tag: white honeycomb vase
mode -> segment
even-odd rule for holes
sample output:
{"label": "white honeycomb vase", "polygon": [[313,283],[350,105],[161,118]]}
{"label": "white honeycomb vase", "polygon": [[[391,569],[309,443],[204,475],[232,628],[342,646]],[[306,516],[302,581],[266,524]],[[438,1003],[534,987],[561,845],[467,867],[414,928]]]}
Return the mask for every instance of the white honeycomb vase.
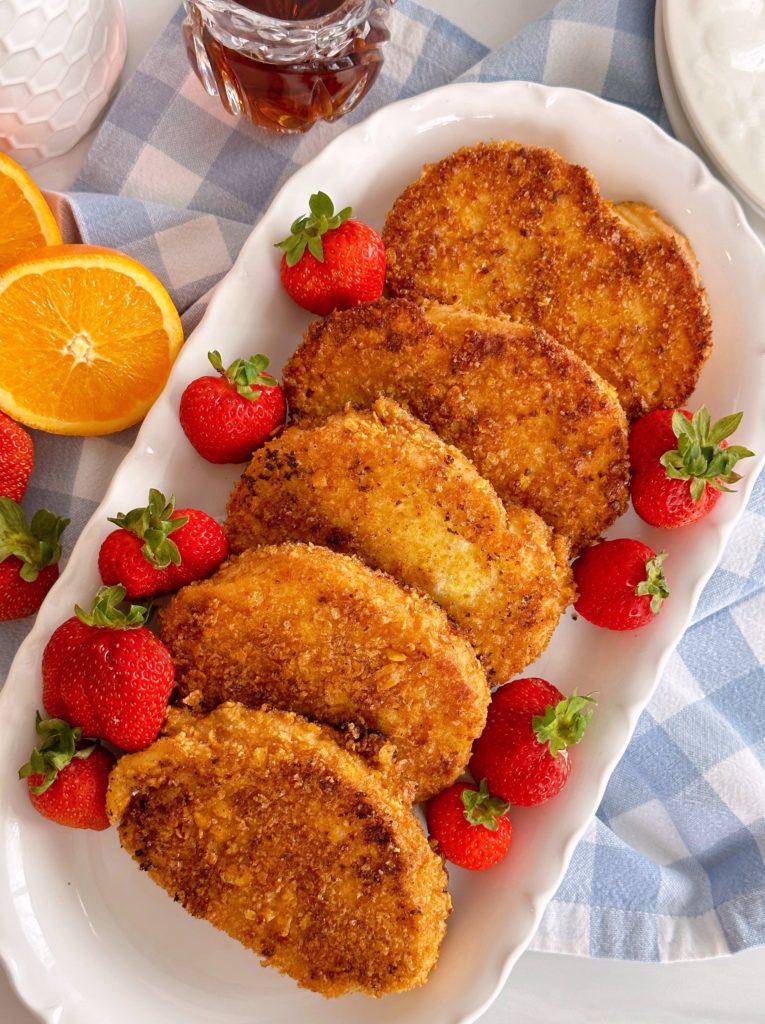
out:
{"label": "white honeycomb vase", "polygon": [[120,0],[0,0],[0,149],[28,168],[67,151],[92,127],[108,100],[124,63],[126,48],[125,24]]}

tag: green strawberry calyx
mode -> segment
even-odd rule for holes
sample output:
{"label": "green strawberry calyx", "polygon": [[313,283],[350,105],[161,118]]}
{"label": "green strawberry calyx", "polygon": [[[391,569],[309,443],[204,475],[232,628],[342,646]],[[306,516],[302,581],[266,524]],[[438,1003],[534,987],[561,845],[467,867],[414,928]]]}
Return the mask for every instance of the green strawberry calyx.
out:
{"label": "green strawberry calyx", "polygon": [[666,551],[661,553],[647,560],[645,564],[646,570],[646,578],[637,585],[634,592],[636,596],[651,596],[650,609],[654,614],[658,614],[662,606],[663,601],[669,596],[669,590],[663,570],[663,563],[667,556]]}
{"label": "green strawberry calyx", "polygon": [[121,607],[126,595],[126,589],[120,585],[99,588],[93,600],[90,612],[86,611],[78,605],[75,606],[75,614],[85,625],[118,629],[132,629],[144,626],[148,619],[150,612],[150,606],[130,604],[125,610]]}
{"label": "green strawberry calyx", "polygon": [[158,569],[167,568],[170,564],[179,565],[181,561],[181,555],[175,542],[170,538],[170,534],[186,525],[189,520],[189,516],[179,516],[172,518],[175,506],[175,499],[172,495],[169,500],[157,489],[151,487],[147,506],[133,509],[127,513],[121,513],[107,520],[112,523],[144,540],[141,552],[149,563]]}
{"label": "green strawberry calyx", "polygon": [[592,695],[578,695],[575,689],[570,697],[564,698],[555,705],[547,705],[544,715],[535,715],[532,719],[532,728],[539,742],[548,745],[551,756],[555,758],[569,746],[579,743],[592,717],[596,701]]}
{"label": "green strawberry calyx", "polygon": [[467,788],[462,791],[461,798],[464,810],[464,816],[470,825],[476,826],[480,825],[490,831],[496,831],[498,827],[498,819],[506,814],[509,809],[510,805],[499,797],[493,796],[489,793],[487,780],[484,778],[480,783],[478,790]]}
{"label": "green strawberry calyx", "polygon": [[237,358],[227,369],[223,363],[220,353],[216,351],[208,352],[208,358],[214,369],[226,379],[235,389],[240,396],[251,401],[259,398],[262,393],[257,387],[275,387],[278,382],[272,374],[265,372],[270,360],[265,355],[259,354],[246,359]]}
{"label": "green strawberry calyx", "polygon": [[307,249],[320,262],[324,261],[322,236],[331,230],[335,229],[352,216],[352,207],[347,207],[335,214],[333,202],[326,193],[320,191],[310,196],[309,204],[310,214],[298,218],[292,223],[289,236],[274,245],[284,252],[287,266],[292,267],[300,261]]}
{"label": "green strawberry calyx", "polygon": [[55,781],[60,771],[67,767],[73,759],[87,759],[97,746],[96,742],[88,742],[83,746],[79,746],[82,736],[82,729],[71,725],[62,719],[52,718],[43,720],[38,710],[36,714],[36,730],[39,744],[33,749],[29,761],[18,770],[19,779],[27,778],[31,775],[43,775],[42,783],[30,787],[31,792],[37,795],[44,793]]}
{"label": "green strawberry calyx", "polygon": [[0,563],[13,555],[23,562],[19,575],[25,582],[34,582],[42,569],[57,562],[61,556],[61,535],[71,520],[56,515],[44,509],[37,511],[28,524],[21,506],[10,498],[2,497],[0,501]]}
{"label": "green strawberry calyx", "polygon": [[669,479],[690,480],[690,491],[693,502],[698,502],[704,493],[707,485],[717,490],[730,492],[731,488],[724,485],[737,482],[742,477],[732,469],[740,459],[754,456],[753,452],[746,447],[734,445],[723,448],[719,444],[737,429],[743,416],[743,412],[727,415],[713,424],[707,407],[702,406],[689,421],[680,411],[674,411],[672,419],[672,429],[678,441],[677,448],[666,452],[659,458]]}

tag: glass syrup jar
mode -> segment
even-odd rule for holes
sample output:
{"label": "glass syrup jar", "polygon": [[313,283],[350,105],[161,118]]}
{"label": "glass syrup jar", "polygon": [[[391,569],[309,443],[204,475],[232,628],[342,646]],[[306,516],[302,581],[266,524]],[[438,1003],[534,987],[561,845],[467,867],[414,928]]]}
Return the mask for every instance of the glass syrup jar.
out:
{"label": "glass syrup jar", "polygon": [[182,27],[190,63],[209,95],[218,96],[228,112],[249,117],[255,125],[282,133],[304,132],[319,120],[334,121],[353,109],[369,90],[379,73],[383,60],[382,46],[390,36],[386,24],[392,0],[183,0],[187,15]]}

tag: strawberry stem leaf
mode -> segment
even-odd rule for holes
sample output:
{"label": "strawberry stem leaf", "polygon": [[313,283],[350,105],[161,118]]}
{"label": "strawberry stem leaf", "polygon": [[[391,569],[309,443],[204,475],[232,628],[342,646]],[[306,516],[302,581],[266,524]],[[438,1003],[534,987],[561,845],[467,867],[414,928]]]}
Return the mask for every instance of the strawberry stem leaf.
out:
{"label": "strawberry stem leaf", "polygon": [[480,783],[478,790],[466,789],[461,792],[461,799],[464,810],[464,815],[469,824],[475,826],[481,825],[490,831],[496,831],[498,827],[498,819],[507,813],[510,805],[498,797],[490,795],[485,777]]}
{"label": "strawberry stem leaf", "polygon": [[219,374],[224,375],[225,373],[225,367],[223,363],[221,355],[216,349],[212,351],[208,352],[208,359],[213,367]]}
{"label": "strawberry stem leaf", "polygon": [[0,500],[0,563],[13,555],[23,563],[18,575],[27,582],[34,582],[42,569],[59,561],[62,552],[61,541],[62,533],[70,521],[45,510],[39,510],[28,524],[21,505],[9,498],[3,496]]}
{"label": "strawberry stem leaf", "polygon": [[313,257],[320,262],[324,262],[322,236],[331,230],[335,229],[352,216],[352,207],[347,207],[335,214],[333,202],[327,194],[321,191],[312,195],[309,200],[309,215],[297,218],[291,225],[290,235],[274,245],[284,252],[288,268],[294,266],[302,259],[307,247]]}
{"label": "strawberry stem leaf", "polygon": [[658,614],[664,601],[669,595],[669,590],[663,570],[663,563],[667,556],[665,551],[646,561],[646,578],[635,587],[635,596],[651,596],[650,609],[654,614]]}
{"label": "strawberry stem leaf", "polygon": [[81,727],[73,727],[64,720],[54,718],[43,720],[38,710],[36,716],[36,730],[39,744],[33,749],[29,761],[18,769],[18,775],[21,780],[32,775],[43,775],[43,781],[37,785],[29,788],[36,796],[44,793],[53,783],[60,772],[74,759],[87,759],[98,744],[94,741],[80,747],[82,732]]}
{"label": "strawberry stem leaf", "polygon": [[678,409],[673,413],[672,428],[678,442],[677,448],[666,452],[659,458],[668,478],[689,481],[691,498],[695,502],[700,501],[708,486],[720,491],[730,491],[726,484],[734,483],[742,478],[734,471],[734,467],[740,459],[754,456],[752,451],[740,445],[721,447],[721,443],[737,429],[743,417],[741,412],[726,416],[713,424],[708,409],[703,405],[693,416],[690,422]]}
{"label": "strawberry stem leaf", "polygon": [[151,487],[147,506],[133,509],[127,513],[120,513],[108,521],[144,540],[141,552],[148,562],[158,569],[166,568],[171,564],[180,565],[181,557],[177,545],[168,536],[188,523],[188,516],[173,516],[175,505],[175,499],[172,495],[169,500],[157,489]]}
{"label": "strawberry stem leaf", "polygon": [[120,607],[125,599],[126,591],[124,587],[120,585],[106,587],[100,587],[93,600],[90,612],[87,612],[78,605],[75,606],[75,614],[85,625],[118,629],[127,629],[138,628],[146,624],[150,614],[150,606],[130,604],[126,609]]}
{"label": "strawberry stem leaf", "polygon": [[555,705],[547,705],[544,715],[535,715],[532,719],[532,727],[540,744],[547,744],[551,757],[556,758],[561,751],[580,742],[592,717],[596,701],[592,695],[577,695],[575,689],[570,697],[563,699]]}
{"label": "strawberry stem leaf", "polygon": [[220,353],[214,351],[208,353],[208,358],[213,366],[235,389],[240,396],[248,400],[257,400],[262,393],[257,387],[274,387],[278,383],[275,377],[266,371],[269,361],[268,357],[262,354],[257,354],[246,359],[238,358],[225,369]]}

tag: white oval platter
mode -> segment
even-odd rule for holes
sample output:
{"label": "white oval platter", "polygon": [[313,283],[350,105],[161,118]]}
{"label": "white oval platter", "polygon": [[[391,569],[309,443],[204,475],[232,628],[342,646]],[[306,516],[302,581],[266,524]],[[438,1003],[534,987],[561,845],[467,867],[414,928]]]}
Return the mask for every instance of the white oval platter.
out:
{"label": "white oval platter", "polygon": [[628,514],[615,525],[610,536],[634,536],[669,552],[667,567],[673,593],[659,617],[640,633],[612,634],[565,615],[545,655],[528,671],[548,676],[564,691],[599,692],[599,707],[586,740],[573,751],[573,776],[560,797],[538,808],[513,812],[515,844],[506,862],[483,875],[450,870],[455,907],[438,966],[423,989],[377,1000],[356,996],[330,1001],[299,989],[207,923],[193,919],[170,900],[119,848],[115,830],[95,835],[55,827],[36,815],[16,774],[32,744],[34,710],[40,703],[40,657],[52,630],[95,591],[97,547],[110,528],[106,516],[141,503],[151,484],[221,518],[237,468],[208,466],[189,447],[176,419],[179,397],[187,382],[206,371],[206,352],[217,347],[229,358],[263,350],[278,370],[294,349],[309,319],[286,298],[279,285],[275,243],[318,188],[379,229],[396,194],[429,163],[468,143],[507,138],[549,147],[592,169],[606,198],[647,201],[688,236],[697,254],[714,316],[715,348],[691,405],[708,404],[714,416],[745,409],[740,442],[765,453],[765,253],[746,224],[738,203],[694,155],[637,113],[577,91],[513,82],[453,85],[391,105],[344,133],[286,183],[253,233],[176,362],[170,381],[146,421],[19,652],[0,700],[0,951],[19,996],[48,1024],[264,1024],[383,1024],[469,1024],[495,999],[554,892],[645,707],[744,506],[763,458],[748,460],[745,480],[704,520],[688,530],[660,533]]}
{"label": "white oval platter", "polygon": [[723,174],[759,212],[765,213],[765,0],[691,0],[685,3],[663,2],[664,38],[675,84],[684,112],[698,137]]}

